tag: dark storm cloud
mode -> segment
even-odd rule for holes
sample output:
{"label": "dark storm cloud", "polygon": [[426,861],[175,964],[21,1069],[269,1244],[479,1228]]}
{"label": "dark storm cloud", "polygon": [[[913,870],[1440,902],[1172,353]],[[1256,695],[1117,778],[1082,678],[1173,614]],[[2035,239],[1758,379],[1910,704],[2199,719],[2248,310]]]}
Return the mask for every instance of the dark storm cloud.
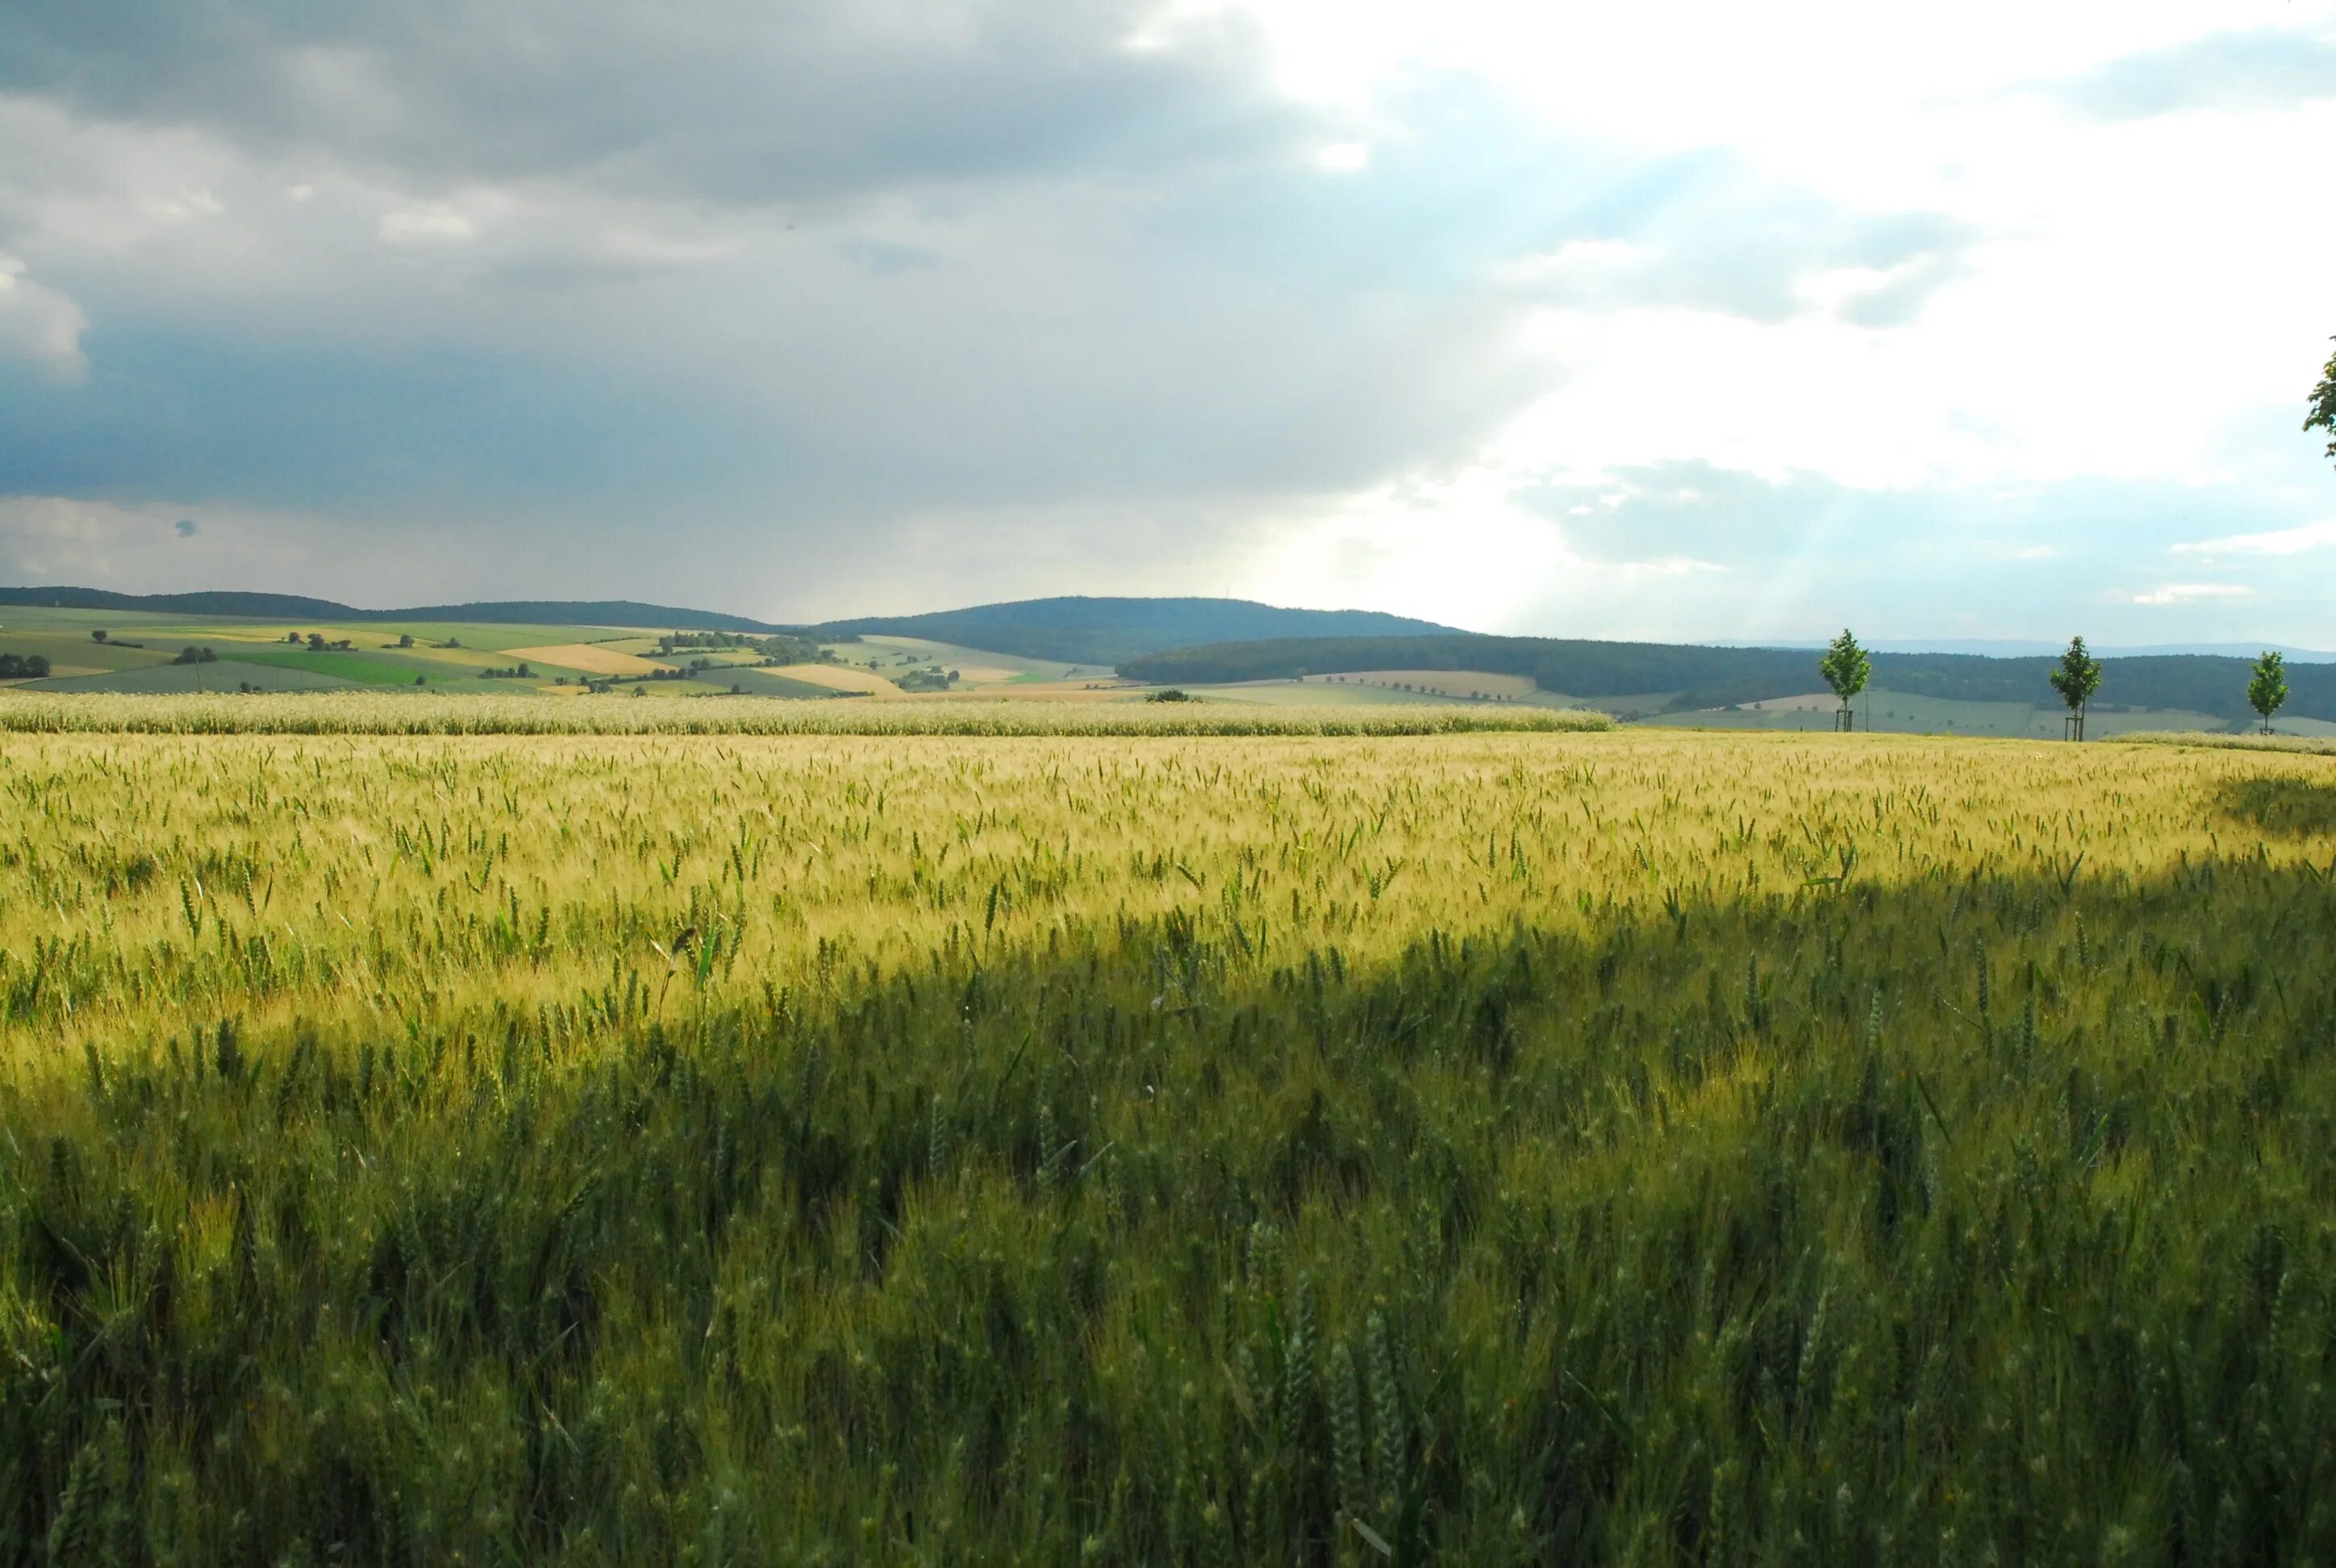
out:
{"label": "dark storm cloud", "polygon": [[2316,100],[2336,99],[2336,46],[2302,34],[2279,29],[2218,33],[2167,49],[2127,57],[2049,90],[2049,95],[2088,117],[2107,121],[2137,120],[2187,110],[2280,110]]}
{"label": "dark storm cloud", "polygon": [[[390,571],[417,597],[610,591],[608,572],[655,537],[657,595],[758,612],[822,610],[808,583],[848,584],[866,609],[917,609],[910,597],[1145,585],[1213,590],[1268,520],[1406,474],[1456,468],[1565,371],[1526,347],[1523,326],[1545,307],[1688,306],[1773,322],[1807,312],[1812,273],[1864,268],[1876,281],[1829,307],[1866,326],[1903,322],[1958,268],[1971,237],[1937,216],[1850,214],[1716,154],[1656,161],[1562,140],[1471,80],[1420,73],[1360,126],[1280,95],[1258,37],[1231,22],[1134,44],[1152,5],[1011,0],[965,8],[595,1],[506,5],[0,0],[0,237],[36,284],[87,312],[86,376],[68,392],[0,358],[0,491],[204,510],[204,553],[350,575],[306,587],[362,598]],[[1580,241],[1620,241],[1634,259],[1611,273],[1541,277],[1518,264]],[[1315,161],[1327,143],[1369,140],[1368,168],[1340,174]],[[332,548],[270,550],[268,530],[314,531],[336,519]]]}
{"label": "dark storm cloud", "polygon": [[446,0],[320,5],[302,0],[190,0],[160,7],[136,0],[7,0],[0,5],[0,89],[49,95],[88,115],[157,124],[202,123],[272,154],[298,148],[443,182],[560,177],[659,196],[748,203],[807,201],[913,185],[1087,170],[1150,168],[1287,141],[1304,122],[1271,93],[1255,42],[1232,28],[1160,50],[1129,46],[1149,7],[1129,0],[1000,0],[964,6],[765,5],[736,0],[648,6],[622,0],[525,0],[489,7]]}
{"label": "dark storm cloud", "polygon": [[895,200],[876,192],[819,216],[683,213],[681,239],[649,264],[605,239],[609,224],[673,222],[673,204],[633,209],[559,185],[521,185],[503,216],[400,215],[391,245],[333,193],[288,206],[266,180],[221,193],[229,224],[252,225],[296,287],[236,296],[234,275],[189,309],[135,270],[81,284],[100,324],[92,385],[70,402],[0,377],[0,460],[24,489],[70,494],[94,485],[309,511],[358,496],[421,508],[570,499],[584,527],[607,511],[696,498],[701,528],[739,519],[865,518],[934,506],[1282,496],[1361,485],[1408,466],[1457,455],[1546,383],[1514,353],[1514,326],[1534,302],[1491,281],[1496,263],[1548,224],[1568,182],[1546,146],[1478,109],[1458,117],[1424,109],[1422,136],[1361,180],[1328,176],[1269,138],[1243,160],[1206,160],[1132,180],[1021,180]]}

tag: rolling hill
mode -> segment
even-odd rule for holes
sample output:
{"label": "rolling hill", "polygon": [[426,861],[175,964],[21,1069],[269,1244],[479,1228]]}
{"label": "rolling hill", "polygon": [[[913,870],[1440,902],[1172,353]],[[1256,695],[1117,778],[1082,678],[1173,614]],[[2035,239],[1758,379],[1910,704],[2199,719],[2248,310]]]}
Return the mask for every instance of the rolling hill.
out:
{"label": "rolling hill", "polygon": [[1165,650],[1264,638],[1395,638],[1442,635],[1466,639],[1474,635],[1433,623],[1376,611],[1287,609],[1248,600],[1199,598],[1105,598],[1069,597],[986,605],[935,613],[831,621],[814,628],[819,635],[886,635],[913,638],[1029,658],[1084,665],[1114,665]]}
{"label": "rolling hill", "polygon": [[[1630,720],[1796,728],[1818,721],[1802,700],[1822,691],[1814,648],[1681,645],[1480,635],[1376,611],[1298,609],[1228,599],[1056,598],[789,628],[727,614],[626,600],[508,601],[365,610],[304,596],[235,591],[136,595],[92,589],[0,587],[0,651],[49,659],[54,690],[311,680],[381,687],[578,690],[593,682],[671,679],[676,690],[832,696],[845,667],[920,692],[1026,692],[1064,682],[1084,701],[1109,692],[1114,669],[1132,681],[1200,688],[1239,687],[1238,700],[1337,702],[1490,701],[1601,706]],[[2058,725],[2046,657],[1911,649],[1883,643],[1873,651],[1874,721],[1885,726],[2029,734]],[[2109,653],[2096,715],[2125,726],[2237,727],[2247,723],[2247,659],[2214,653]],[[2292,662],[2282,722],[2336,726],[2336,664]],[[763,638],[792,632],[832,666],[804,678]],[[190,645],[209,646],[238,669],[158,673]],[[1254,684],[1305,682],[1283,696]]]}
{"label": "rolling hill", "polygon": [[[1671,713],[1714,709],[1823,690],[1813,650],[1708,647],[1467,635],[1434,637],[1280,638],[1178,648],[1123,661],[1122,675],[1159,685],[1198,686],[1302,677],[1342,670],[1475,671],[1529,677],[1543,690],[1595,700],[1663,695],[1660,708]],[[2245,696],[2249,661],[2227,657],[2170,655],[2108,658],[2096,710],[2132,707],[2204,713],[2237,724],[2250,717]],[[1963,702],[2033,702],[2049,696],[2049,658],[1883,652],[1873,655],[1873,685],[1913,696]],[[2292,696],[2282,717],[2336,720],[2336,666],[2290,666]]]}
{"label": "rolling hill", "polygon": [[981,605],[933,613],[833,620],[814,627],[789,626],[725,613],[628,600],[491,601],[366,609],[307,596],[229,590],[140,595],[84,587],[0,587],[0,606],[356,625],[406,622],[458,625],[589,626],[770,634],[793,630],[817,637],[896,636],[1032,659],[1104,667],[1143,655],[1198,645],[1281,638],[1378,638],[1467,634],[1436,623],[1375,611],[1294,609],[1240,599],[1072,597]]}
{"label": "rolling hill", "polygon": [[223,589],[144,596],[62,585],[58,587],[0,587],[0,606],[348,623],[410,621],[483,624],[581,625],[772,633],[786,629],[772,623],[723,613],[623,600],[589,601],[492,601],[368,610],[306,596]]}

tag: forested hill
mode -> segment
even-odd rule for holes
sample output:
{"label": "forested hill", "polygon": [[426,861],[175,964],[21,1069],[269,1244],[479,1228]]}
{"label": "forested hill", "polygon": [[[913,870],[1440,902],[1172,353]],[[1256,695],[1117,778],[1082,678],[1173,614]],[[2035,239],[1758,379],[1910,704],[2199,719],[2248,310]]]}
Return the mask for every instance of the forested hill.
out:
{"label": "forested hill", "polygon": [[[1202,685],[1363,670],[1473,670],[1529,677],[1543,689],[1591,699],[1663,694],[1669,711],[1709,708],[1824,690],[1814,651],[1461,635],[1431,637],[1286,638],[1194,647],[1126,660],[1118,667],[1125,677],[1164,684]],[[2236,720],[2246,716],[2249,660],[2209,656],[2143,656],[2107,658],[2098,704],[2197,711]],[[1997,658],[1973,655],[1874,653],[1872,685],[1916,696],[1972,701],[2050,701],[2049,657]],[[2290,665],[2287,716],[2336,720],[2336,666]]]}
{"label": "forested hill", "polygon": [[83,610],[109,610],[294,619],[346,619],[365,614],[333,601],[304,596],[229,590],[215,590],[151,595],[141,595],[72,586],[0,587],[0,605]]}
{"label": "forested hill", "polygon": [[1444,634],[1466,641],[1471,636],[1435,623],[1375,611],[1286,609],[1247,600],[1202,598],[1106,598],[1068,597],[985,605],[945,612],[832,621],[815,628],[822,633],[914,637],[1019,657],[1111,666],[1163,650],[1262,638],[1385,638]]}
{"label": "forested hill", "polygon": [[591,625],[774,634],[788,629],[774,623],[718,612],[623,600],[608,601],[496,601],[359,613],[372,619],[470,621],[492,624]]}
{"label": "forested hill", "polygon": [[770,633],[784,629],[770,623],[722,613],[629,601],[492,601],[366,610],[316,598],[253,591],[209,590],[143,596],[77,587],[0,587],[0,605],[274,619],[364,622],[427,621],[490,624],[607,626]]}

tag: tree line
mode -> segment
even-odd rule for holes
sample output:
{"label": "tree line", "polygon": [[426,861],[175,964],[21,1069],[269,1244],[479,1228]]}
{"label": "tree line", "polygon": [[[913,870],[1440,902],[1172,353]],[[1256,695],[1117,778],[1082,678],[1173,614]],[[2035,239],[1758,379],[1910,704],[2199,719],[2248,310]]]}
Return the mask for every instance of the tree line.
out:
{"label": "tree line", "polygon": [[[2047,672],[2049,685],[2068,710],[2066,732],[2068,739],[2082,742],[2089,706],[2104,682],[2105,664],[2090,653],[2082,636],[2077,636]],[[1854,729],[1854,699],[1865,690],[1872,674],[1872,657],[1858,643],[1852,630],[1844,628],[1819,662],[1819,672],[1841,704],[1835,716],[1837,731]],[[2263,734],[2271,734],[2273,717],[2290,697],[2282,653],[2265,649],[2253,663],[2246,688],[2247,702],[2260,719]]]}
{"label": "tree line", "polygon": [[[787,633],[762,636],[751,636],[719,630],[676,630],[659,634],[655,657],[668,657],[681,652],[697,650],[725,651],[750,651],[761,654],[767,665],[836,662],[815,638]],[[847,640],[858,641],[856,635]]]}
{"label": "tree line", "polygon": [[[1712,647],[1471,635],[1279,639],[1173,650],[1130,660],[1118,667],[1121,675],[1161,686],[1192,687],[1354,670],[1477,671],[1528,677],[1541,689],[1609,706],[1626,699],[1650,715],[1721,708],[1807,691],[1810,653],[1805,649]],[[2214,655],[2120,656],[2104,660],[2105,687],[2120,705],[2208,714],[2233,724],[2248,718],[2249,660]],[[2028,702],[2044,691],[2059,660],[2050,657],[1867,651],[1873,684],[1914,697],[1981,702]],[[2292,688],[2287,712],[2336,721],[2336,665],[2311,665],[2285,672]]]}

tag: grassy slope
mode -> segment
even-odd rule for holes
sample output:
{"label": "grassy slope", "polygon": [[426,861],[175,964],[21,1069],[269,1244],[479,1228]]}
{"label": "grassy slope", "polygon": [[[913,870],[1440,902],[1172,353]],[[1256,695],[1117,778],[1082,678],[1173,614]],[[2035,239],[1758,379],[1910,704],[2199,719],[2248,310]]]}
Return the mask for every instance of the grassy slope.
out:
{"label": "grassy slope", "polygon": [[[1447,706],[1449,699],[1424,694],[1372,687],[1332,687],[1326,689],[1310,683],[1285,682],[1263,682],[1222,686],[1199,686],[1179,688],[1206,701],[1252,704],[1280,707],[1341,706],[1377,708]],[[1144,688],[1133,688],[1122,701],[1144,701]]]}
{"label": "grassy slope", "polygon": [[[1104,679],[1111,675],[1110,665],[1026,657],[985,648],[911,637],[871,634],[857,643],[827,645],[839,658],[864,664],[871,654],[880,659],[880,673],[888,673],[897,667],[957,668],[965,674],[968,685],[1004,684],[1010,681],[1052,682],[1081,677]],[[896,656],[908,656],[913,662],[907,666],[896,666]]]}
{"label": "grassy slope", "polygon": [[20,683],[18,689],[27,692],[94,695],[233,692],[245,684],[268,692],[312,692],[350,688],[360,684],[323,671],[222,658],[210,663],[188,666],[163,664],[105,673]]}
{"label": "grassy slope", "polygon": [[46,656],[61,674],[72,669],[83,673],[131,669],[165,662],[176,655],[180,645],[154,645],[143,648],[92,642],[85,634],[78,638],[63,631],[0,629],[0,653]]}
{"label": "grassy slope", "polygon": [[748,667],[728,667],[709,671],[696,678],[693,684],[725,692],[734,684],[742,687],[746,694],[765,696],[812,699],[832,697],[835,694],[832,687],[792,678],[774,670]]}
{"label": "grassy slope", "polygon": [[[2057,701],[1983,703],[1954,701],[1876,688],[1858,700],[1859,726],[1887,733],[2060,738],[2067,709]],[[1824,706],[1754,711],[1702,710],[1655,714],[1646,723],[1704,728],[1821,732],[1832,729],[1832,699],[1826,696]],[[2096,709],[2088,719],[2088,736],[2101,738],[2143,730],[2227,728],[2226,721],[2212,714],[2159,709]]]}
{"label": "grassy slope", "polygon": [[361,643],[394,640],[401,634],[413,635],[418,643],[433,644],[458,638],[467,648],[494,654],[526,647],[604,641],[620,635],[618,628],[604,627],[520,623],[501,624],[438,621],[399,621],[357,624],[342,630],[328,632],[328,636],[351,636]]}
{"label": "grassy slope", "polygon": [[[439,689],[453,693],[529,689],[475,678],[485,668],[508,667],[521,653],[545,677],[595,675],[577,664],[545,658],[533,650],[582,642],[623,652],[654,654],[657,638],[622,628],[433,622],[307,621],[268,624],[244,619],[155,616],[127,611],[13,608],[0,624],[0,651],[47,653],[53,659],[93,667],[129,667],[168,660],[184,645],[209,646],[223,657],[318,674],[368,686],[405,687],[420,673]],[[1073,667],[911,638],[875,638],[837,647],[846,660],[862,665],[872,657],[894,673],[914,667],[965,667],[974,685],[1056,678]],[[723,692],[734,682],[758,695],[784,697],[832,696],[831,687],[779,673],[742,668],[714,683]],[[124,639],[146,643],[147,652],[109,651],[88,639],[88,629],[101,625]],[[315,652],[286,641],[286,632],[353,641],[353,650]],[[755,651],[684,650],[674,658],[710,657],[725,664],[760,659]],[[92,689],[151,689],[134,683],[102,683]],[[413,635],[417,646],[403,650],[393,646],[400,633]]]}
{"label": "grassy slope", "polygon": [[461,667],[435,664],[426,658],[380,650],[313,652],[281,643],[233,646],[217,643],[209,644],[222,655],[244,662],[328,676],[356,685],[412,686],[417,675],[443,675]]}
{"label": "grassy slope", "polygon": [[[534,683],[481,682],[479,672],[512,664],[516,650],[548,645],[607,642],[633,635],[614,628],[512,623],[317,621],[264,623],[245,619],[179,617],[169,618],[117,610],[57,610],[42,608],[12,608],[0,623],[0,651],[46,651],[54,659],[92,666],[105,663],[106,647],[88,640],[87,628],[103,625],[115,637],[146,645],[145,653],[119,649],[111,663],[123,668],[166,661],[185,645],[210,647],[221,658],[333,677],[332,681],[382,687],[410,687],[418,674],[443,691],[462,692],[530,690]],[[287,632],[353,642],[353,649],[314,651],[286,640]],[[179,689],[169,683],[100,681],[80,690]],[[534,657],[530,665],[546,677],[590,673],[572,665]],[[763,683],[774,695],[813,695]],[[415,638],[411,649],[394,646],[401,634]]]}
{"label": "grassy slope", "polygon": [[1418,691],[1452,699],[1476,700],[1492,697],[1520,699],[1536,695],[1538,688],[1532,677],[1478,671],[1389,669],[1350,672],[1309,677],[1312,684],[1323,686],[1361,685]]}
{"label": "grassy slope", "polygon": [[48,1538],[192,1561],[1375,1562],[1358,1522],[1409,1562],[2298,1561],[2335,1534],[2335,980],[2321,959],[2335,911],[2336,801],[2316,760],[2239,753],[1634,735],[1400,741],[891,742],[34,737],[9,745],[10,870],[0,889],[0,1556],[36,1557]]}
{"label": "grassy slope", "polygon": [[[1484,680],[1470,681],[1466,672],[1445,672],[1445,684],[1459,692],[1457,699],[1428,691],[1400,689],[1400,683],[1374,680],[1341,682],[1318,677],[1299,681],[1262,681],[1218,686],[1198,685],[1180,688],[1207,700],[1241,702],[1282,706],[1370,707],[1441,706],[1456,701],[1486,710],[1533,707],[1561,711],[1623,709],[1623,716],[1635,716],[1636,706],[1660,712],[1667,700],[1665,693],[1622,700],[1604,699],[1595,702],[1537,689],[1496,704],[1469,701],[1468,692],[1483,689]],[[1131,687],[1128,699],[1140,700],[1146,688]]]}

